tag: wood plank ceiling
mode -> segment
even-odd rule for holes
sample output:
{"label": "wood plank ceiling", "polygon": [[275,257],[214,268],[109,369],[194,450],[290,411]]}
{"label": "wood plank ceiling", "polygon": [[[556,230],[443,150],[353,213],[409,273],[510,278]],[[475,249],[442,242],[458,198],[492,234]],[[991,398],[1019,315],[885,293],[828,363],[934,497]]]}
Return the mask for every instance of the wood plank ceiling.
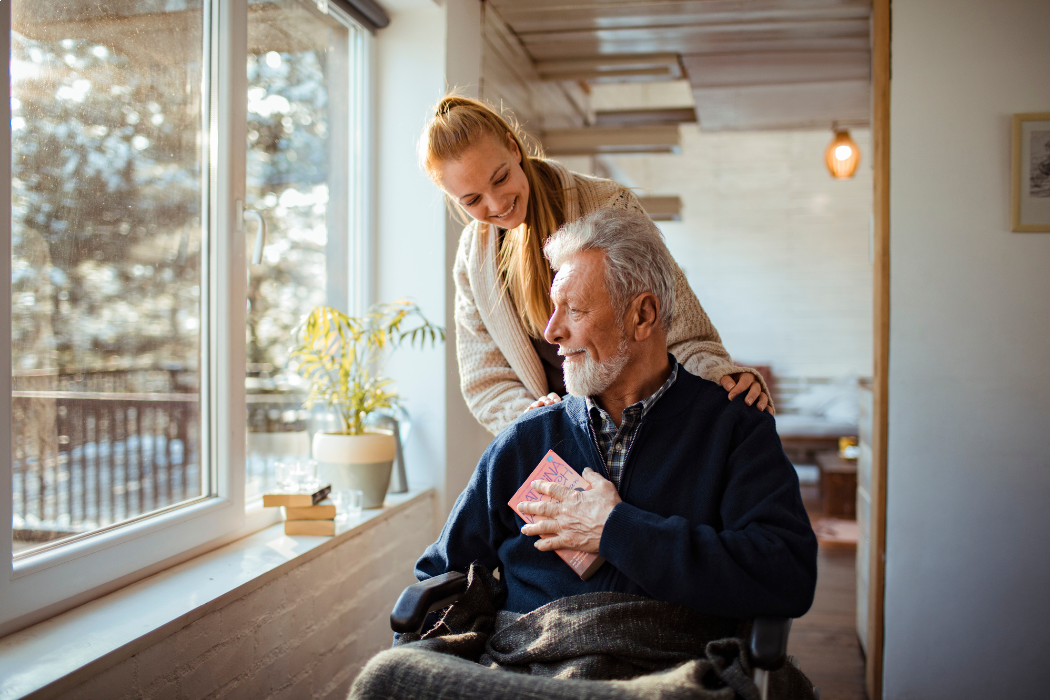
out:
{"label": "wood plank ceiling", "polygon": [[855,127],[868,124],[870,109],[870,0],[486,0],[516,36],[533,61],[539,75],[548,80],[599,82],[674,79],[683,71],[692,88],[700,128],[708,130],[827,128],[835,121]]}

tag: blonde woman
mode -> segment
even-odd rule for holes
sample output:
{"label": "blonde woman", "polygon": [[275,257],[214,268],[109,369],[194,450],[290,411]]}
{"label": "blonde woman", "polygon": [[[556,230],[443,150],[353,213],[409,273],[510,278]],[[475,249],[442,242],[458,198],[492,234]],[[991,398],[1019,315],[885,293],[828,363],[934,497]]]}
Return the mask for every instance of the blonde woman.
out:
{"label": "blonde woman", "polygon": [[[422,137],[421,156],[426,172],[455,206],[473,220],[465,226],[454,263],[456,340],[462,392],[474,417],[495,435],[528,409],[558,401],[565,391],[558,348],[544,341],[543,331],[552,311],[549,292],[553,274],[542,252],[543,243],[562,225],[605,207],[643,210],[635,195],[615,182],[570,172],[557,162],[529,155],[517,129],[484,102],[449,95],[440,102]],[[734,364],[680,270],[677,278],[675,314],[668,338],[669,350],[689,372],[723,385],[731,399],[744,392],[746,404],[773,412],[768,390],[757,372]]]}

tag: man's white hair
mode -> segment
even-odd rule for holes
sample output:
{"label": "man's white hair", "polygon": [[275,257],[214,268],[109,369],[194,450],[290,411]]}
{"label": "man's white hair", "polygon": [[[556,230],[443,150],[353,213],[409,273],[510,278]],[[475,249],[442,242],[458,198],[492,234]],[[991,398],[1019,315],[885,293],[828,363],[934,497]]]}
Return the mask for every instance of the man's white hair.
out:
{"label": "man's white hair", "polygon": [[613,308],[625,312],[631,301],[644,292],[651,292],[657,297],[660,306],[659,323],[666,333],[670,328],[675,305],[676,264],[665,244],[661,232],[646,215],[628,210],[605,208],[596,211],[583,218],[565,225],[549,238],[544,247],[544,253],[554,270],[558,271],[565,262],[577,254],[589,250],[601,250],[605,256],[605,283]]}

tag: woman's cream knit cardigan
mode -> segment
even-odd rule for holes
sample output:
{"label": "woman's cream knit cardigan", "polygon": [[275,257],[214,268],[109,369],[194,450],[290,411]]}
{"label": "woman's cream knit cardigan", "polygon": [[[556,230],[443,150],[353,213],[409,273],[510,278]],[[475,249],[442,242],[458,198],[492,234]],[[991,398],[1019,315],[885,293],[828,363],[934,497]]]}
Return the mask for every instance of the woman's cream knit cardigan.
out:
{"label": "woman's cream knit cardigan", "polygon": [[[495,435],[512,422],[536,399],[549,392],[542,364],[508,295],[504,290],[498,270],[498,237],[495,228],[479,222],[471,222],[462,232],[454,265],[456,342],[462,392],[471,412],[482,425]],[[670,352],[691,373],[716,382],[724,375],[751,370],[736,366],[723,346],[718,334],[690,288],[684,274],[677,270],[675,315],[667,340]],[[555,161],[546,161],[559,176],[565,196],[565,218],[572,222],[602,207],[633,209],[644,213],[636,197],[615,182],[571,173]]]}

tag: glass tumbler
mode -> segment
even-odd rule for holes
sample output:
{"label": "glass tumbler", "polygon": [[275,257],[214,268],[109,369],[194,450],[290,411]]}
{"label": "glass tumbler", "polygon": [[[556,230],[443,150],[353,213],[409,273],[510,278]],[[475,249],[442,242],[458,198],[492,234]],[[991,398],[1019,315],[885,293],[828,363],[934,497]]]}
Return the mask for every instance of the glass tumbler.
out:
{"label": "glass tumbler", "polygon": [[361,515],[363,503],[363,492],[355,489],[340,489],[330,493],[330,498],[336,507],[336,522],[345,522],[350,518],[355,518]]}

